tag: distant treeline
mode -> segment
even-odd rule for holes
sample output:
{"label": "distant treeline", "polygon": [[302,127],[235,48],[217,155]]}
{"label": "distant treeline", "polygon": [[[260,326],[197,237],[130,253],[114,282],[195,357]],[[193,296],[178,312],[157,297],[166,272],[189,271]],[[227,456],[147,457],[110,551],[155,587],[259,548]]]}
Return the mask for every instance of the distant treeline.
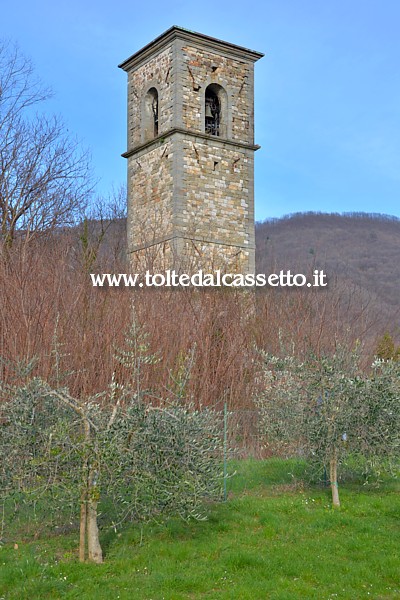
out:
{"label": "distant treeline", "polygon": [[262,221],[256,222],[256,227],[259,227],[265,224],[272,225],[279,223],[280,224],[285,222],[302,221],[306,220],[308,222],[312,221],[313,217],[317,217],[319,221],[324,220],[334,221],[335,219],[355,221],[356,220],[366,222],[364,221],[393,222],[397,223],[400,222],[400,218],[393,215],[389,215],[380,213],[352,212],[342,212],[344,213],[332,212],[328,213],[319,211],[306,211],[286,214],[281,217],[275,217],[267,218]]}

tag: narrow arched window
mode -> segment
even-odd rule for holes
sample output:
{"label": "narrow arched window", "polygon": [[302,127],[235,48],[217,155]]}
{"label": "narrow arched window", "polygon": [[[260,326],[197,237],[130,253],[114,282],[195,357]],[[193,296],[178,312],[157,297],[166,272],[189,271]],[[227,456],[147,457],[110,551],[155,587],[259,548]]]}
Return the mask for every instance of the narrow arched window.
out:
{"label": "narrow arched window", "polygon": [[158,136],[159,128],[159,106],[158,93],[155,87],[150,88],[145,97],[144,104],[144,137],[146,141]]}
{"label": "narrow arched window", "polygon": [[205,133],[216,136],[220,135],[221,107],[216,84],[211,84],[206,88],[205,95]]}

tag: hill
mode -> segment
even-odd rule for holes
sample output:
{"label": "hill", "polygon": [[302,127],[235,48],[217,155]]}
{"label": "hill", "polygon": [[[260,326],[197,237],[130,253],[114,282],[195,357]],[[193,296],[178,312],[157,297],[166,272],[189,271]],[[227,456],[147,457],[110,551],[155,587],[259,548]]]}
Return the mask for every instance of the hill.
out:
{"label": "hill", "polygon": [[385,317],[387,328],[394,333],[398,330],[400,307],[400,218],[378,214],[356,213],[341,214],[307,213],[298,213],[289,216],[256,224],[256,266],[258,272],[267,273],[282,269],[290,269],[294,272],[309,272],[311,268],[324,269],[329,281],[340,281],[369,300],[381,317]]}

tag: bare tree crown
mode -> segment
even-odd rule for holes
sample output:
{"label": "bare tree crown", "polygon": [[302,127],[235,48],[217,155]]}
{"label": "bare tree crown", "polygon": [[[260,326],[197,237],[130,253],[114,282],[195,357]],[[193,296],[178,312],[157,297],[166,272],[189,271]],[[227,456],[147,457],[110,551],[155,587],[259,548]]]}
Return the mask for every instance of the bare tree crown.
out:
{"label": "bare tree crown", "polygon": [[61,118],[57,116],[49,116],[38,110],[51,95],[51,91],[37,78],[30,60],[23,56],[18,47],[4,41],[0,47],[0,238],[5,247],[11,247],[18,236],[26,243],[39,234],[54,228],[73,224],[86,206],[92,187],[89,154],[81,149],[77,140],[70,136]]}

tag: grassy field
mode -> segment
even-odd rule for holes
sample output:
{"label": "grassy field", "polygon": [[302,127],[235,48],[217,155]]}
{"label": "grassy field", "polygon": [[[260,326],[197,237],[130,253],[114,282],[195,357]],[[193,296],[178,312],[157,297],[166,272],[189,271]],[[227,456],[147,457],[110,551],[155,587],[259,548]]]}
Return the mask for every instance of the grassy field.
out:
{"label": "grassy field", "polygon": [[299,479],[301,466],[281,461],[242,461],[236,465],[238,474],[229,480],[229,502],[211,507],[208,521],[187,524],[173,519],[164,524],[146,526],[142,532],[133,526],[118,534],[105,532],[102,540],[106,555],[104,565],[78,564],[76,554],[77,534],[24,542],[22,535],[0,547],[0,600],[75,599],[130,599],[146,600],[211,599],[249,600],[346,599],[352,600],[400,598],[400,488],[393,482],[379,488],[349,486],[341,488],[342,509],[333,510],[330,505],[329,490],[303,487]]}

